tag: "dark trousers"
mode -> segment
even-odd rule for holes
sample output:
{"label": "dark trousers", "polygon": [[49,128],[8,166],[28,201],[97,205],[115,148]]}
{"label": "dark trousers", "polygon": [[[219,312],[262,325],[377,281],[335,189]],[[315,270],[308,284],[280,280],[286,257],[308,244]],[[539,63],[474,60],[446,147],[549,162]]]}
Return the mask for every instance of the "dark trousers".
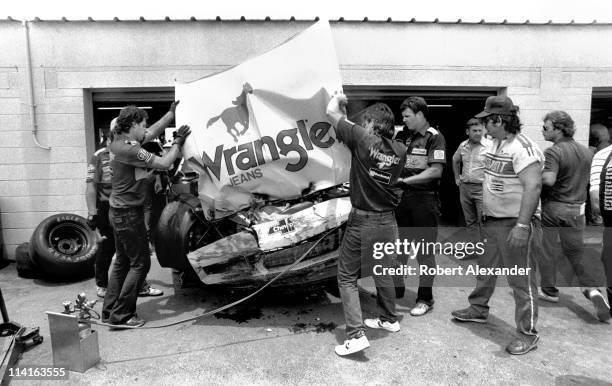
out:
{"label": "dark trousers", "polygon": [[[409,242],[413,239],[416,243],[424,239],[424,242],[437,242],[438,232],[439,202],[437,195],[433,192],[412,192],[408,191],[404,193],[400,204],[396,210],[395,214],[401,236],[407,238]],[[419,285],[416,301],[425,303],[431,306],[434,302],[432,288],[435,275],[420,275],[419,280]],[[417,260],[419,265],[425,265],[429,268],[436,268],[435,256],[433,253],[427,254],[422,254],[418,253]],[[393,276],[396,286],[403,286],[403,276]],[[408,255],[402,254],[398,260],[403,264],[407,263]]]}
{"label": "dark trousers", "polygon": [[602,211],[603,222],[604,224],[603,243],[603,247],[601,257],[604,267],[606,276],[607,286],[608,300],[609,304],[612,304],[612,212]]}
{"label": "dark trousers", "polygon": [[584,263],[584,245],[585,211],[583,204],[571,204],[553,201],[544,201],[542,207],[543,247],[542,253],[538,254],[537,262],[541,277],[541,287],[547,289],[547,293],[555,292],[557,271],[557,262],[561,257],[558,250],[559,243],[563,255],[567,258],[574,271],[567,273],[566,282],[571,283],[574,274],[578,279],[579,284],[585,291],[598,286],[592,270],[600,267],[590,267]]}
{"label": "dark trousers", "polygon": [[[513,291],[515,303],[515,321],[519,332],[526,335],[537,335],[536,325],[538,314],[537,287],[535,274],[536,264],[532,256],[532,250],[540,247],[537,241],[541,234],[540,222],[532,221],[531,228],[530,241],[526,247],[518,249],[511,248],[507,242],[508,235],[516,223],[516,218],[494,219],[488,218],[483,225],[484,238],[486,241],[484,254],[479,257],[478,264],[481,268],[491,268],[502,267],[511,268],[515,266],[522,268],[530,268],[528,275],[513,275],[507,276],[508,283]],[[471,307],[483,316],[488,316],[489,310],[488,303],[494,292],[497,280],[497,275],[477,275],[476,287],[468,297]]]}
{"label": "dark trousers", "polygon": [[127,321],[135,314],[137,298],[139,290],[142,286],[151,264],[143,211],[143,207],[125,208],[119,209],[110,207],[110,218],[114,233],[116,244],[116,260],[111,273],[103,306],[102,319],[112,323],[122,323]]}
{"label": "dark trousers", "polygon": [[100,250],[96,256],[95,263],[95,281],[97,286],[105,288],[108,286],[108,273],[112,260],[112,258],[115,253],[115,240],[114,235],[109,218],[109,205],[108,201],[99,201],[97,205],[98,213],[98,222],[97,226],[101,236],[104,238],[100,245]]}
{"label": "dark trousers", "polygon": [[364,327],[357,283],[360,276],[367,276],[372,274],[377,290],[377,302],[379,313],[379,319],[393,323],[398,319],[395,309],[395,295],[392,278],[387,275],[373,275],[371,269],[374,264],[380,264],[386,267],[390,267],[394,265],[391,261],[396,255],[388,255],[379,260],[373,260],[372,247],[375,242],[395,242],[398,237],[397,226],[392,212],[377,213],[361,211],[353,208],[349,216],[344,236],[340,247],[338,261],[338,282],[346,323],[346,332],[349,339],[356,338],[364,333]]}

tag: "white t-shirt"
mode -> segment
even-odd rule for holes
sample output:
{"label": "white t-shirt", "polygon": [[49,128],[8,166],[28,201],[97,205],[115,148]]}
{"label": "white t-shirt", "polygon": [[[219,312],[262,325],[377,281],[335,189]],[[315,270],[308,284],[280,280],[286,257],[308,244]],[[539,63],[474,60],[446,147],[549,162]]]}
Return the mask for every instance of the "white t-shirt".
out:
{"label": "white t-shirt", "polygon": [[[495,138],[485,157],[485,174],[483,186],[483,211],[486,216],[502,218],[515,218],[519,216],[520,206],[523,193],[523,188],[517,174],[525,168],[535,162],[540,162],[542,169],[544,165],[544,155],[536,143],[524,135],[519,133],[510,139],[500,141]],[[537,212],[539,212],[539,204]]]}

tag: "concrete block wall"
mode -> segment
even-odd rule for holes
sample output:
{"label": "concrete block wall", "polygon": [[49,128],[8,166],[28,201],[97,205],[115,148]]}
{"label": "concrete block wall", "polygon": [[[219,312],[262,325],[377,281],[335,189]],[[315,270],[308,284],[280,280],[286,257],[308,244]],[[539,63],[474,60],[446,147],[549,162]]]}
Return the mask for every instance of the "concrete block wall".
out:
{"label": "concrete block wall", "polygon": [[25,67],[25,39],[21,23],[0,23],[0,44],[3,52],[10,52],[12,56],[0,58],[0,79],[9,79],[0,88],[0,140],[0,212],[5,256],[12,260],[17,245],[29,240],[35,227],[46,217],[61,212],[69,212],[84,215],[84,188],[83,179],[86,168],[86,155],[82,89],[75,94],[49,96],[45,92],[44,72],[38,67],[33,70],[35,103],[37,111],[37,138],[40,144],[50,146],[51,150],[42,149],[34,143],[29,111],[29,97]]}
{"label": "concrete block wall", "polygon": [[[221,22],[210,21],[34,22],[30,24],[30,34],[38,140],[52,150],[38,148],[32,139],[25,67],[25,38],[22,24],[10,21],[0,21],[0,140],[0,208],[5,255],[13,259],[16,245],[28,240],[41,219],[55,213],[68,212],[86,215],[84,179],[87,161],[93,151],[93,121],[91,115],[91,92],[129,89],[173,87],[175,81],[186,82],[220,71],[276,46],[309,26],[312,22],[273,21]],[[464,25],[458,24],[332,22],[332,30],[344,85],[372,85],[413,88],[488,88],[509,95],[521,108],[521,117],[527,134],[546,148],[541,136],[541,117],[551,109],[566,109],[578,123],[577,139],[587,143],[592,87],[612,87],[612,51],[601,50],[593,42],[611,41],[612,26],[599,25],[585,26]]]}

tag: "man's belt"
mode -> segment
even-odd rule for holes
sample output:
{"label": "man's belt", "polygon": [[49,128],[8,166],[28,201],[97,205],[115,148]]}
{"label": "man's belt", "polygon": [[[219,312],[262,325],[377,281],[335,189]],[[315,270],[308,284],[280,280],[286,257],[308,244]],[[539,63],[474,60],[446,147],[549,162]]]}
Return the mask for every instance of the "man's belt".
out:
{"label": "man's belt", "polygon": [[357,208],[353,207],[352,210],[355,213],[359,215],[378,215],[393,214],[393,211],[374,211],[364,210]]}

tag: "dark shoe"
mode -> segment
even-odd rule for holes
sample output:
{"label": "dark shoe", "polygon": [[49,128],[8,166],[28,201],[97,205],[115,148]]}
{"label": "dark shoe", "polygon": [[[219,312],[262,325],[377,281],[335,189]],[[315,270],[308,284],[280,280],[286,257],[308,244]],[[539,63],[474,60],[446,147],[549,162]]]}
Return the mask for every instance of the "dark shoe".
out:
{"label": "dark shoe", "polygon": [[464,309],[452,311],[451,314],[456,320],[463,322],[467,322],[486,323],[487,321],[487,316],[484,316],[479,313],[472,307],[469,307]]}
{"label": "dark shoe", "polygon": [[528,352],[537,348],[537,343],[539,340],[539,336],[525,336],[521,338],[517,338],[508,344],[506,348],[507,352],[513,355],[522,355],[528,353]]}
{"label": "dark shoe", "polygon": [[556,303],[560,302],[559,301],[559,292],[557,288],[553,287],[542,287],[541,290],[538,295],[539,299],[545,300],[549,302]]}
{"label": "dark shoe", "polygon": [[132,328],[137,328],[142,326],[146,323],[145,322],[141,317],[140,319],[137,315],[133,315],[130,319],[123,323],[113,323],[112,330],[116,330]]}

